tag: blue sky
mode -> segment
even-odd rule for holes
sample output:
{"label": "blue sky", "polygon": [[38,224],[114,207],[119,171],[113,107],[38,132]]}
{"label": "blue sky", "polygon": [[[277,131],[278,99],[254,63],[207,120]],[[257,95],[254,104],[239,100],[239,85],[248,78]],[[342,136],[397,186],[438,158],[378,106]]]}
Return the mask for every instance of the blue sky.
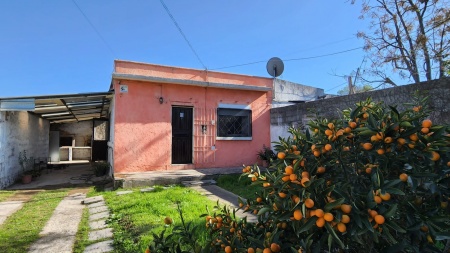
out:
{"label": "blue sky", "polygon": [[[71,0],[15,0],[11,1],[0,1],[0,11],[1,17],[0,60],[0,97],[95,92],[107,91],[110,85],[114,59],[119,59],[190,68],[203,69],[202,65],[197,59],[158,0],[75,0],[77,5]],[[367,21],[359,20],[360,8],[358,4],[352,5],[346,0],[319,0],[311,1],[299,0],[271,1],[266,0],[254,1],[230,0],[226,1],[200,0],[193,1],[165,0],[165,3],[204,64],[211,70],[224,67],[260,61],[261,63],[237,67],[219,69],[223,72],[269,77],[266,71],[266,61],[275,56],[285,60],[285,70],[280,78],[290,81],[322,88],[328,93],[334,94],[345,85],[346,79],[334,75],[348,75],[359,67],[365,54],[361,49],[331,56],[300,60],[288,60],[319,56],[362,47],[364,42],[356,37],[356,32],[368,29]]]}

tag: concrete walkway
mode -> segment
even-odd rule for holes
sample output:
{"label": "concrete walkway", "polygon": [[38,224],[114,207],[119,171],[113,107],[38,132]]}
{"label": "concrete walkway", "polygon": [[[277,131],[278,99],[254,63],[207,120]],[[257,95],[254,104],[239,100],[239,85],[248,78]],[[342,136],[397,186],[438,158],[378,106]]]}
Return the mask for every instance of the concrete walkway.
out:
{"label": "concrete walkway", "polygon": [[77,193],[65,197],[59,204],[54,211],[51,217],[40,234],[41,238],[32,244],[28,252],[31,253],[52,253],[56,252],[63,253],[71,253],[75,240],[75,238],[81,218],[84,206],[79,202],[85,198],[85,194]]}
{"label": "concrete walkway", "polygon": [[0,202],[0,226],[5,222],[7,218],[23,207],[23,201],[6,201],[4,202]]}

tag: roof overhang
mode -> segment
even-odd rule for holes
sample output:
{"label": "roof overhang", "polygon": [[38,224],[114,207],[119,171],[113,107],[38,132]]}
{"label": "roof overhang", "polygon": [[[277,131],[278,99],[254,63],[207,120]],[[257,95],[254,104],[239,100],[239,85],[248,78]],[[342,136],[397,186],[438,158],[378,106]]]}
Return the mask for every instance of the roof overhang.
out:
{"label": "roof overhang", "polygon": [[107,118],[110,105],[113,94],[112,92],[100,92],[98,93],[90,93],[72,94],[24,97],[0,98],[0,111],[27,111],[39,116],[50,121],[50,123],[68,123],[89,120],[96,118]]}
{"label": "roof overhang", "polygon": [[240,90],[259,91],[267,92],[273,90],[269,87],[266,87],[250,85],[246,85],[221,83],[207,82],[194,80],[180,79],[166,78],[150,76],[139,75],[118,73],[114,72],[112,75],[112,78],[118,80],[129,80],[149,82],[156,83],[161,83],[176,84],[193,86],[206,87],[219,88]]}

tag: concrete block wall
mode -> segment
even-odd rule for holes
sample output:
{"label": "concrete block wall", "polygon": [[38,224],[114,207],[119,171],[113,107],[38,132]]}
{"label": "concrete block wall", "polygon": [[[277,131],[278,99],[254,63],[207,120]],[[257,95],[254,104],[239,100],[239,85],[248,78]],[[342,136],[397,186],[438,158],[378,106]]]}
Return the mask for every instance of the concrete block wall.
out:
{"label": "concrete block wall", "polygon": [[12,184],[20,177],[22,173],[18,158],[20,152],[27,150],[27,157],[48,157],[49,145],[49,122],[25,111],[17,111],[15,112],[0,112],[0,189],[3,189]]}
{"label": "concrete block wall", "polygon": [[287,106],[294,104],[294,103],[288,101],[312,101],[317,100],[319,96],[324,96],[324,91],[323,89],[291,82],[279,79],[274,79],[273,84],[273,91],[274,89],[273,95],[272,108],[282,107]]}
{"label": "concrete block wall", "polygon": [[83,121],[75,123],[57,124],[51,124],[51,131],[60,131],[60,137],[73,137],[75,140],[75,146],[77,147],[92,146],[91,141],[92,141],[93,123],[92,121]]}
{"label": "concrete block wall", "polygon": [[321,116],[329,118],[336,118],[341,116],[338,111],[352,107],[359,101],[363,101],[370,97],[377,102],[382,102],[386,105],[398,105],[399,110],[403,110],[405,103],[411,102],[412,94],[417,90],[423,94],[427,94],[430,96],[429,101],[429,106],[432,111],[430,119],[437,124],[450,124],[450,78],[445,78],[428,82],[424,82],[417,84],[413,84],[362,93],[336,97],[327,99],[314,101],[301,104],[292,105],[287,107],[275,108],[271,109],[271,141],[278,141],[278,136],[287,137],[289,135],[287,131],[290,126],[305,125],[314,116],[310,111],[311,109],[317,111]]}

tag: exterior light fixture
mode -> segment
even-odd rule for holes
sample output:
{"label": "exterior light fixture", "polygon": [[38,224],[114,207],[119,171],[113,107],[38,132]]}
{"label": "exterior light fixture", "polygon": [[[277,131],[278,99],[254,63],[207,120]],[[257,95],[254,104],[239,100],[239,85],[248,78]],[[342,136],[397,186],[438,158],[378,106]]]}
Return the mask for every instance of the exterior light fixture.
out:
{"label": "exterior light fixture", "polygon": [[159,97],[159,103],[162,104],[163,104],[164,100],[163,97]]}

